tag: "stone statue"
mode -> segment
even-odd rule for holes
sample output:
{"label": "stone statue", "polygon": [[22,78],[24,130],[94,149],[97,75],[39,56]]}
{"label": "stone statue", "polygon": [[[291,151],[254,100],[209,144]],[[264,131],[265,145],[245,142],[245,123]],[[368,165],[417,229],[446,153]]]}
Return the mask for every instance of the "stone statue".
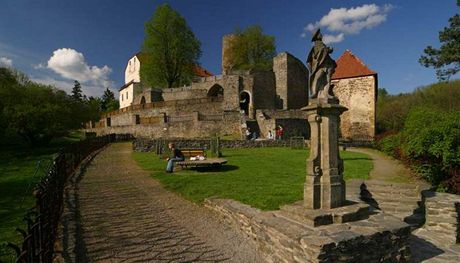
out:
{"label": "stone statue", "polygon": [[337,65],[335,61],[328,55],[333,52],[332,48],[326,46],[322,41],[322,34],[318,28],[313,35],[312,40],[314,44],[308,56],[307,61],[307,65],[309,66],[310,74],[309,84],[310,86],[310,98],[329,99],[335,98],[332,92],[331,77],[334,72]]}

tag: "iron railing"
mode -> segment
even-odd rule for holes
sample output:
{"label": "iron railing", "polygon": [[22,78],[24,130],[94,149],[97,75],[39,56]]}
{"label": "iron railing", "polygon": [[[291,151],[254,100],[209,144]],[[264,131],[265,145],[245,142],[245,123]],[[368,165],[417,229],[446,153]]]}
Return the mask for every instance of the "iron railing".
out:
{"label": "iron railing", "polygon": [[7,243],[7,247],[11,248],[16,253],[14,262],[32,262],[45,263],[52,262],[54,257],[54,245],[56,240],[60,217],[63,211],[63,195],[66,182],[71,174],[75,172],[80,163],[93,153],[111,142],[130,140],[133,138],[131,134],[112,134],[104,136],[91,138],[73,144],[61,150],[54,159],[45,174],[35,188],[33,192],[36,201],[35,206],[28,210],[24,218],[27,226],[26,230],[18,228],[16,230],[22,235],[23,239],[22,244]]}

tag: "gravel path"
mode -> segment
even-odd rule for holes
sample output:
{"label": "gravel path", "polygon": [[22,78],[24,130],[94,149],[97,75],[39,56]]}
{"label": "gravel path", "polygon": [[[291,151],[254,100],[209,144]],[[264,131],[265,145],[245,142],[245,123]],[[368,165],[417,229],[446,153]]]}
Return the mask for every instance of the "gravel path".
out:
{"label": "gravel path", "polygon": [[113,144],[97,155],[88,168],[78,187],[78,201],[81,230],[81,239],[76,246],[79,254],[76,261],[103,262],[263,262],[255,247],[247,238],[223,223],[210,211],[205,208],[189,202],[166,190],[145,171],[140,168],[131,157],[131,144],[127,143]]}
{"label": "gravel path", "polygon": [[365,148],[347,148],[348,151],[357,152],[363,153],[369,155],[373,162],[373,168],[370,173],[370,180],[378,180],[399,183],[416,183],[425,184],[421,180],[416,178],[412,172],[400,162],[397,160],[387,156],[380,152],[376,150]]}

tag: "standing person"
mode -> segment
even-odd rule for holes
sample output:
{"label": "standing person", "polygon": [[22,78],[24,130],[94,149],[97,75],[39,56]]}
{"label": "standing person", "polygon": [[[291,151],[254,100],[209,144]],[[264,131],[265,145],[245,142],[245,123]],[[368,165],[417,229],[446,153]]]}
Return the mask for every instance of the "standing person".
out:
{"label": "standing person", "polygon": [[279,126],[278,132],[279,134],[279,140],[282,140],[283,139],[284,131],[283,127],[280,125]]}
{"label": "standing person", "polygon": [[246,134],[246,139],[249,140],[251,139],[251,133],[250,128],[247,128],[246,131],[245,136]]}
{"label": "standing person", "polygon": [[180,161],[184,161],[185,159],[183,154],[178,148],[177,150],[175,146],[173,143],[169,143],[168,146],[168,147],[171,152],[171,157],[167,158],[168,163],[167,165],[166,172],[169,173],[173,173],[174,162]]}
{"label": "standing person", "polygon": [[273,130],[269,130],[267,138],[270,140],[273,140],[274,139],[274,135],[272,131]]}
{"label": "standing person", "polygon": [[277,125],[275,128],[275,140],[278,140],[279,138],[279,128]]}

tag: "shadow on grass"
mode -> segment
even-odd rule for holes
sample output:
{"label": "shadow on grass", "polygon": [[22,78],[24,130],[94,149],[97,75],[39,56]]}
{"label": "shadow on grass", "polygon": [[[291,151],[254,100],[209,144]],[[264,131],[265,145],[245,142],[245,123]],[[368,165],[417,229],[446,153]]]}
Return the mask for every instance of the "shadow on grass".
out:
{"label": "shadow on grass", "polygon": [[238,170],[239,168],[238,166],[232,165],[224,165],[220,166],[204,167],[193,168],[190,170],[194,170],[201,173],[208,172],[213,172],[215,173],[224,172]]}

